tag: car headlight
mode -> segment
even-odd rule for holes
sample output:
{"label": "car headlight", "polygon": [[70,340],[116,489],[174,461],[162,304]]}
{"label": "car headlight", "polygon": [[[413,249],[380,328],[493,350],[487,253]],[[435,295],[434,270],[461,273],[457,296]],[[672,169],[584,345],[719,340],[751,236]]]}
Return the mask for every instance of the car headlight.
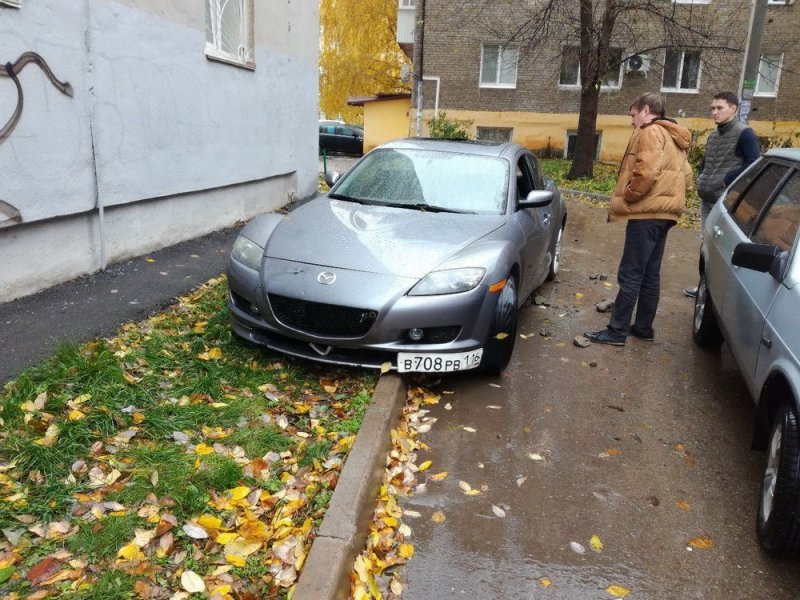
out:
{"label": "car headlight", "polygon": [[482,280],[485,274],[485,269],[475,267],[444,270],[431,272],[420,280],[411,290],[408,294],[415,296],[449,294],[468,291],[476,287]]}
{"label": "car headlight", "polygon": [[232,251],[232,256],[235,260],[252,269],[258,271],[260,268],[264,249],[251,240],[241,235],[235,240]]}

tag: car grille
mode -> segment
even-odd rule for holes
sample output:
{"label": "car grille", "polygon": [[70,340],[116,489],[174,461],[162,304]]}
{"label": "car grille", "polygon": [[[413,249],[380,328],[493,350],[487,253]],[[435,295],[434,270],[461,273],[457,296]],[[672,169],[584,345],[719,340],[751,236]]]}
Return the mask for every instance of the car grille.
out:
{"label": "car grille", "polygon": [[281,323],[292,328],[311,334],[330,337],[360,337],[367,333],[377,318],[377,312],[369,309],[332,305],[302,300],[273,294],[269,294],[268,298],[274,315]]}

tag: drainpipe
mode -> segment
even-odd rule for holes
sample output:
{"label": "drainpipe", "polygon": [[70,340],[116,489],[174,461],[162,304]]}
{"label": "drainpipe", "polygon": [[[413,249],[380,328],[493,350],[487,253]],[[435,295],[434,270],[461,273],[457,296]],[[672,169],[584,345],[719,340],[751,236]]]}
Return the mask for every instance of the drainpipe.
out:
{"label": "drainpipe", "polygon": [[423,76],[422,80],[429,81],[435,81],[436,83],[435,103],[434,110],[434,116],[438,117],[440,90],[441,78],[438,76]]}
{"label": "drainpipe", "polygon": [[424,78],[423,74],[424,44],[425,20],[425,0],[418,0],[419,4],[417,23],[419,23],[419,43],[415,45],[414,54],[415,58],[414,62],[414,66],[417,82],[417,94],[416,137],[421,137],[422,127],[423,94]]}
{"label": "drainpipe", "polygon": [[739,118],[742,122],[747,123],[757,82],[760,64],[761,50],[768,0],[753,0],[743,66],[739,88],[740,105],[739,110]]}

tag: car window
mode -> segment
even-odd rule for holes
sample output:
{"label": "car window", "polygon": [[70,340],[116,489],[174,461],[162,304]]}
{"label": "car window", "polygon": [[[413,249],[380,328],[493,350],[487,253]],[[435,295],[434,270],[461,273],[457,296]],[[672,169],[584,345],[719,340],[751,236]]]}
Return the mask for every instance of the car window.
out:
{"label": "car window", "polygon": [[421,149],[380,149],[372,152],[356,165],[336,188],[336,194],[369,201],[403,204],[424,204],[445,209],[481,213],[502,213],[505,209],[505,199],[508,191],[509,163],[499,158]]}
{"label": "car window", "polygon": [[530,191],[534,190],[533,178],[528,164],[523,154],[518,160],[516,168],[517,190],[517,197],[521,200],[526,198]]}
{"label": "car window", "polygon": [[800,173],[795,171],[789,179],[783,186],[773,202],[765,213],[752,237],[753,242],[768,244],[774,244],[784,251],[790,250],[794,242],[800,223]]}
{"label": "car window", "polygon": [[731,212],[744,192],[768,163],[765,161],[761,160],[745,171],[729,189],[724,200],[725,205]]}
{"label": "car window", "polygon": [[337,126],[335,129],[334,133],[338,135],[343,135],[345,134],[345,130],[343,127]]}
{"label": "car window", "polygon": [[758,176],[752,185],[746,190],[741,199],[735,207],[732,216],[734,220],[740,227],[746,235],[750,236],[759,214],[788,170],[787,166],[779,164],[769,164]]}
{"label": "car window", "polygon": [[534,189],[544,189],[544,186],[539,165],[537,160],[531,155],[525,155],[526,162],[527,162],[532,174],[533,178],[534,185]]}

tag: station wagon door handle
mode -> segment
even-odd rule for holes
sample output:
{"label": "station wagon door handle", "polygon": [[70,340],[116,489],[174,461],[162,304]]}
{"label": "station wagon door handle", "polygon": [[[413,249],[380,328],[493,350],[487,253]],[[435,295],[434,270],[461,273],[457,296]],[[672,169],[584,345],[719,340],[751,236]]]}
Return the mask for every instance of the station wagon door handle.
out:
{"label": "station wagon door handle", "polygon": [[766,336],[762,336],[761,340],[761,344],[765,346],[767,349],[771,348],[772,344],[772,339]]}
{"label": "station wagon door handle", "polygon": [[721,237],[723,233],[720,227],[718,226],[714,226],[713,229],[713,233],[714,239],[717,239]]}
{"label": "station wagon door handle", "polygon": [[551,215],[547,214],[546,213],[543,217],[543,222],[545,225],[549,225],[551,221]]}

